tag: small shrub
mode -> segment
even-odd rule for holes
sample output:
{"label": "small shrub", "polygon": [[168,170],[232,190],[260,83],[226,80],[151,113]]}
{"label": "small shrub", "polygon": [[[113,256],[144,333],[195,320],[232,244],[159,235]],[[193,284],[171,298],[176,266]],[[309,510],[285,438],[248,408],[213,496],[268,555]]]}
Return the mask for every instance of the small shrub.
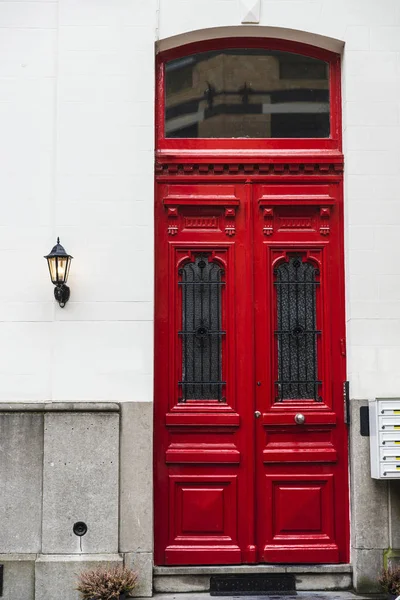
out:
{"label": "small shrub", "polygon": [[121,593],[129,594],[134,588],[136,584],[137,576],[135,572],[125,567],[116,566],[107,568],[99,567],[95,569],[82,572],[78,577],[78,585],[76,589],[81,593],[84,600],[118,600]]}
{"label": "small shrub", "polygon": [[383,589],[385,591],[389,594],[398,595],[400,594],[400,567],[390,567],[383,569],[378,579],[379,583]]}

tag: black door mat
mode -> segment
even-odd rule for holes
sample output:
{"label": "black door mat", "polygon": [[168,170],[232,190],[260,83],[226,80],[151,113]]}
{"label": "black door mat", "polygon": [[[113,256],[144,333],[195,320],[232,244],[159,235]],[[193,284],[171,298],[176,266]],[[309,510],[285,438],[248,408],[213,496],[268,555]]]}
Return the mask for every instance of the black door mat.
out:
{"label": "black door mat", "polygon": [[235,575],[225,575],[211,576],[210,581],[210,596],[258,596],[262,595],[275,596],[296,596],[295,581],[295,576],[290,574],[239,574]]}

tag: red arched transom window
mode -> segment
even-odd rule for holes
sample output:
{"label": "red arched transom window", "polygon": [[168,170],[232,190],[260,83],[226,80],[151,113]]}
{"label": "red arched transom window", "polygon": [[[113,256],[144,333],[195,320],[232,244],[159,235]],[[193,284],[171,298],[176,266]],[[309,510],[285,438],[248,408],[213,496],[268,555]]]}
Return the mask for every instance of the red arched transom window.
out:
{"label": "red arched transom window", "polygon": [[159,149],[189,150],[204,149],[291,149],[340,150],[340,63],[338,55],[315,47],[274,39],[241,38],[216,40],[187,45],[161,54],[158,61],[157,135]]}

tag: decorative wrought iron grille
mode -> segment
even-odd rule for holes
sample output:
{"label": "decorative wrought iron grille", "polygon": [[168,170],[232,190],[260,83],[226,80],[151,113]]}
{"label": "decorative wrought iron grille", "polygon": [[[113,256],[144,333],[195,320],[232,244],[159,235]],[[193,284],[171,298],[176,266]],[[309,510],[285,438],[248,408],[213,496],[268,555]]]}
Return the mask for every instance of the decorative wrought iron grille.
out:
{"label": "decorative wrought iron grille", "polygon": [[225,401],[223,394],[225,383],[222,379],[222,337],[226,332],[222,330],[222,287],[226,284],[222,279],[224,272],[218,263],[210,260],[206,254],[200,253],[195,255],[195,261],[188,263],[178,272],[182,279],[179,283],[182,295],[182,330],[178,332],[182,339],[182,379],[179,383],[181,390],[180,403],[189,400],[212,400]]}
{"label": "decorative wrought iron grille", "polygon": [[277,318],[277,329],[275,333],[277,340],[278,378],[276,384],[278,401],[289,399],[313,399],[317,401],[323,400],[319,395],[319,387],[321,383],[318,379],[317,339],[322,331],[316,329],[317,313],[316,308],[316,288],[319,284],[318,279],[319,271],[311,262],[303,262],[300,255],[291,255],[289,261],[280,264],[275,270],[275,275]]}

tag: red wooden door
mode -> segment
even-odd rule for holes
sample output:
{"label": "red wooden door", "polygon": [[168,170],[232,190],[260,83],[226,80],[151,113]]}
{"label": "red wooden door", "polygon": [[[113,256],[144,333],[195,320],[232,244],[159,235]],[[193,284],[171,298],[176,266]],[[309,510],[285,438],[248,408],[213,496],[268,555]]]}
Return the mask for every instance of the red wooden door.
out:
{"label": "red wooden door", "polygon": [[347,494],[347,434],[344,418],[342,387],[345,376],[345,346],[340,186],[336,183],[286,184],[256,185],[254,192],[255,308],[256,336],[256,410],[261,413],[256,423],[257,546],[260,560],[268,562],[320,563],[344,562],[347,558],[348,507]]}
{"label": "red wooden door", "polygon": [[155,434],[156,478],[155,499],[156,563],[161,564],[222,564],[254,560],[248,540],[254,539],[254,431],[252,397],[253,387],[251,346],[252,342],[251,283],[251,263],[248,259],[251,235],[249,224],[245,189],[243,185],[221,184],[176,185],[167,184],[159,186],[156,210],[156,246],[157,278],[156,283]]}
{"label": "red wooden door", "polygon": [[347,440],[343,415],[344,343],[343,280],[340,184],[336,183],[301,184],[248,182],[175,183],[172,178],[158,184],[156,210],[155,461],[155,560],[157,564],[302,563],[347,562],[348,552]]}

